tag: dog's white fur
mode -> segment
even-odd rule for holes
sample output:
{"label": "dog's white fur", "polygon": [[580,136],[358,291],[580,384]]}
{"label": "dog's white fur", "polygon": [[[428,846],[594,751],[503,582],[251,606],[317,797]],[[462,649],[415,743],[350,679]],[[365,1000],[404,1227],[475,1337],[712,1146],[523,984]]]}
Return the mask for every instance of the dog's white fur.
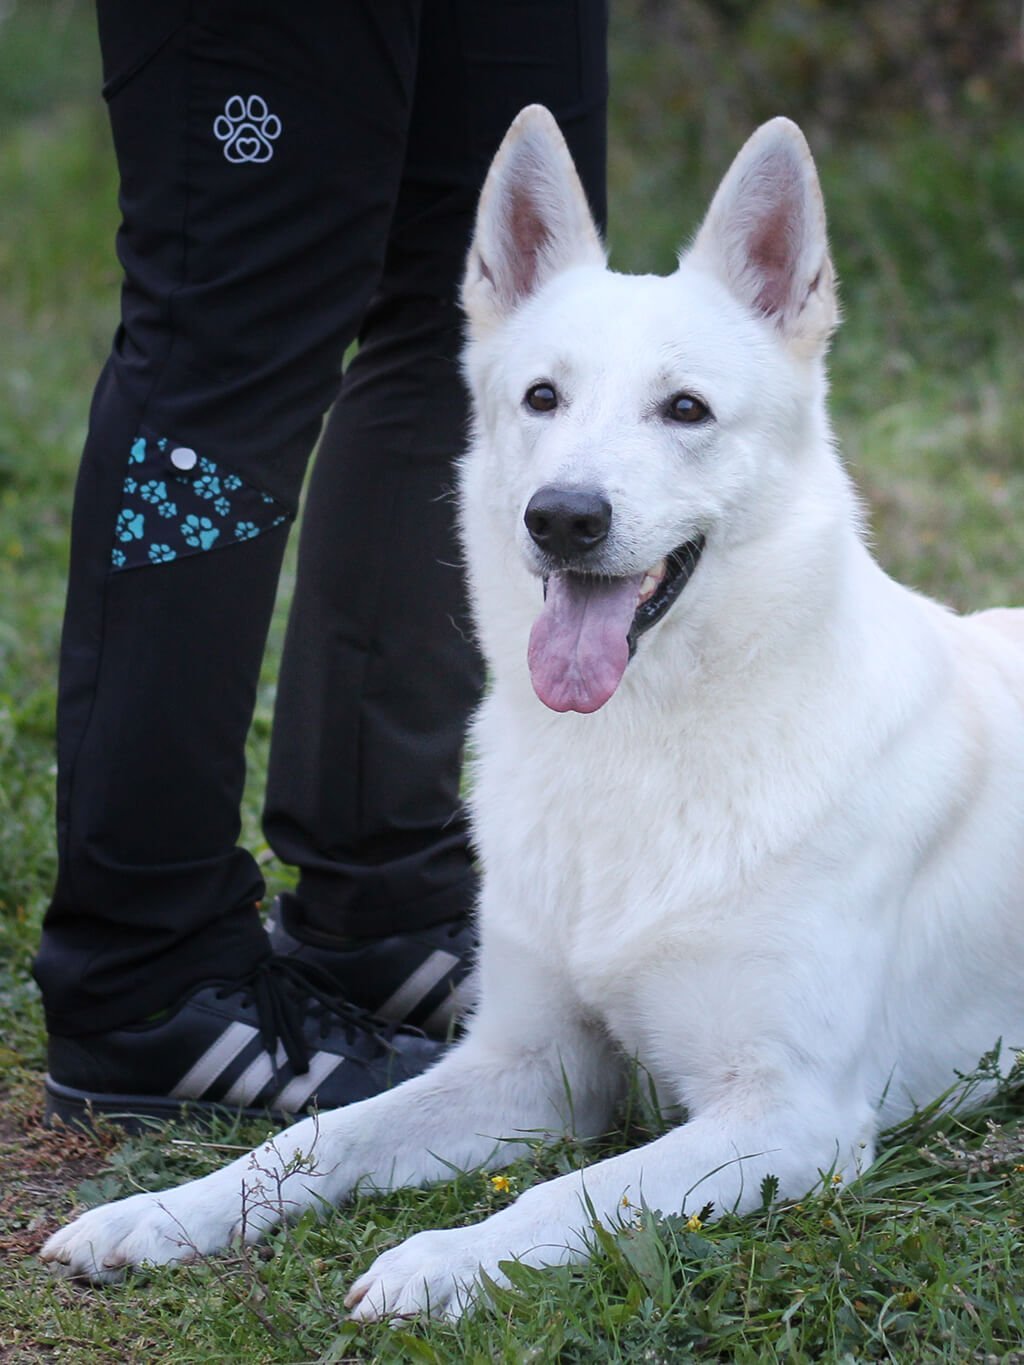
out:
{"label": "dog's white fur", "polygon": [[[782,118],[761,127],[737,156],[694,243],[670,279],[610,274],[567,151],[549,114],[532,107],[513,124],[485,187],[465,287],[476,430],[462,479],[463,526],[479,632],[493,684],[476,722],[475,828],[483,865],[479,1006],[464,1037],[431,1071],[386,1094],[289,1128],[273,1145],[197,1182],[92,1210],[50,1239],[42,1256],[66,1273],[108,1279],[141,1262],[167,1262],[223,1248],[243,1223],[250,1238],[281,1215],[252,1197],[257,1165],[282,1176],[285,1211],[342,1200],[360,1183],[385,1188],[445,1179],[452,1169],[512,1161],[524,1134],[601,1133],[622,1094],[628,1058],[640,1058],[666,1106],[689,1117],[651,1144],[537,1186],[476,1226],[421,1233],[378,1258],[347,1298],[357,1319],[460,1312],[507,1257],[542,1266],[585,1257],[594,1218],[614,1227],[624,1200],[662,1210],[751,1208],[769,1172],[783,1195],[799,1197],[830,1171],[850,1176],[871,1161],[876,1131],[940,1094],[997,1041],[1024,1043],[1024,612],[993,611],[962,618],[889,580],[864,548],[855,497],[833,447],[825,406],[824,356],[837,313],[816,172],[799,129]],[[600,488],[614,509],[604,571],[636,574],[700,531],[707,548],[682,597],[640,642],[614,696],[593,715],[555,714],[535,697],[527,669],[527,639],[542,602],[541,560],[522,523],[530,495],[547,485]],[[700,396],[713,417],[693,426],[670,421],[664,405],[681,391]],[[541,380],[558,390],[558,408],[539,414],[522,395]]]}

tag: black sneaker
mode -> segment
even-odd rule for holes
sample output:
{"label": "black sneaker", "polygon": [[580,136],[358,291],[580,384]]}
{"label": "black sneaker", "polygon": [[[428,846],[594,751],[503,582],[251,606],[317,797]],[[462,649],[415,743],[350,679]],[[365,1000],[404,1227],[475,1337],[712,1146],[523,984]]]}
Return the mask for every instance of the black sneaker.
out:
{"label": "black sneaker", "polygon": [[394,1028],[339,999],[331,984],[313,967],[272,957],[242,981],[212,981],[199,987],[174,1008],[146,1022],[84,1037],[50,1037],[46,1081],[46,1118],[87,1126],[97,1113],[136,1130],[145,1125],[141,1120],[218,1112],[284,1120],[308,1111],[314,1105],[323,1111],[367,1098],[423,1071],[444,1049],[417,1030]]}
{"label": "black sneaker", "polygon": [[415,1025],[432,1038],[450,1038],[456,1017],[473,1002],[470,975],[477,940],[470,920],[467,916],[418,931],[371,939],[340,939],[321,934],[305,925],[298,898],[286,892],[275,899],[266,926],[274,952],[291,960],[314,964],[330,977],[336,990],[346,999],[390,1023]]}

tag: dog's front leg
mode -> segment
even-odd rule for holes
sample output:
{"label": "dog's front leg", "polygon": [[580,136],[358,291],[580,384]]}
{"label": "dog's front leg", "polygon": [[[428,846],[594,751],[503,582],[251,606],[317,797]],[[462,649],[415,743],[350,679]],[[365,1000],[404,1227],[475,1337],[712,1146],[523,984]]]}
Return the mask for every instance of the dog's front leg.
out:
{"label": "dog's front leg", "polygon": [[449,1178],[453,1169],[505,1164],[521,1153],[523,1138],[567,1131],[595,1132],[605,1124],[618,1090],[602,1043],[562,1020],[558,1047],[550,1040],[559,1034],[554,1024],[544,1040],[536,1033],[521,1046],[491,1018],[486,1031],[478,1019],[468,1036],[429,1072],[368,1100],[296,1124],[226,1168],[165,1192],[140,1194],[91,1210],[50,1238],[40,1254],[59,1273],[101,1281],[118,1280],[129,1266],[187,1261],[222,1248],[239,1235],[253,1241],[281,1219],[339,1203],[359,1184],[385,1189]]}
{"label": "dog's front leg", "polygon": [[513,1259],[530,1266],[561,1265],[587,1259],[596,1221],[612,1231],[646,1207],[670,1214],[712,1206],[716,1213],[725,1210],[746,1211],[759,1204],[762,1179],[770,1173],[779,1179],[779,1194],[795,1198],[808,1192],[827,1172],[852,1173],[871,1159],[875,1116],[869,1106],[843,1102],[824,1106],[819,1095],[793,1095],[786,1105],[744,1118],[728,1105],[710,1110],[648,1145],[529,1189],[512,1205],[474,1226],[420,1233],[382,1255],[354,1285],[346,1301],[358,1320],[393,1319],[424,1314],[454,1320],[479,1296],[484,1275],[500,1285],[509,1283],[500,1263]]}

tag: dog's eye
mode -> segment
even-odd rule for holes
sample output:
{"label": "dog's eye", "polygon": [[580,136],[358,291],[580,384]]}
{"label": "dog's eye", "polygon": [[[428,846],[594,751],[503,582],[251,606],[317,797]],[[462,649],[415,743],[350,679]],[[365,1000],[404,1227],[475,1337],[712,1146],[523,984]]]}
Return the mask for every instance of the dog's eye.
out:
{"label": "dog's eye", "polygon": [[528,389],[524,400],[527,406],[536,412],[545,413],[552,411],[558,406],[558,396],[553,386],[546,383],[539,383]]}
{"label": "dog's eye", "polygon": [[682,393],[675,396],[668,402],[664,414],[673,421],[685,424],[698,424],[710,416],[710,412],[706,404],[691,394]]}

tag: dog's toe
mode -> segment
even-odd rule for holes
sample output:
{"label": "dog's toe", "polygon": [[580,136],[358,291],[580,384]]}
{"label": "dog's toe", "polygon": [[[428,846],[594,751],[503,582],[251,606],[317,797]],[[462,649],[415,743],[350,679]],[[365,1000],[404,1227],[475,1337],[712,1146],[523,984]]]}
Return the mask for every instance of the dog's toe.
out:
{"label": "dog's toe", "polygon": [[88,1212],[74,1222],[51,1236],[40,1252],[40,1257],[54,1273],[71,1278],[83,1278],[95,1282],[108,1283],[120,1280],[131,1261],[126,1245],[136,1239],[139,1215],[117,1205],[108,1205]]}
{"label": "dog's toe", "polygon": [[481,1268],[492,1280],[505,1281],[480,1240],[479,1228],[460,1228],[443,1231],[429,1231],[417,1234],[401,1245],[382,1254],[365,1274],[354,1283],[345,1301],[355,1322],[396,1321],[418,1316],[425,1316],[453,1321],[471,1308],[479,1292]]}
{"label": "dog's toe", "polygon": [[168,1194],[141,1194],[90,1210],[49,1238],[39,1256],[55,1274],[109,1284],[121,1280],[128,1268],[188,1261],[224,1242],[213,1229],[208,1211],[175,1207]]}

